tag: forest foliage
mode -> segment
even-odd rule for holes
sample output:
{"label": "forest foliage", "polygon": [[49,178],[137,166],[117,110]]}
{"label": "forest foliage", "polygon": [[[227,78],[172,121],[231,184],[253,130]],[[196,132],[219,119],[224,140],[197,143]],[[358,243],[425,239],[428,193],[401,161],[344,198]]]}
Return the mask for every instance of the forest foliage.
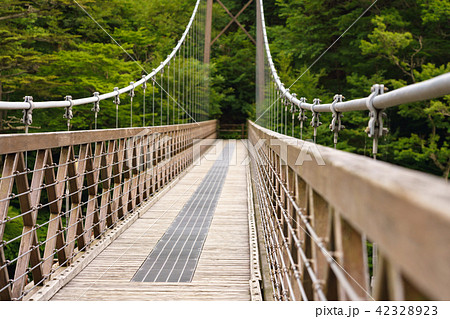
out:
{"label": "forest foliage", "polygon": [[[3,0],[0,4],[0,101],[21,101],[25,95],[32,95],[35,101],[62,100],[66,94],[77,98],[91,96],[96,91],[103,93],[112,91],[114,87],[123,87],[142,76],[143,71],[132,59],[136,60],[145,70],[152,70],[171,52],[185,28],[194,6],[195,0],[78,0]],[[413,83],[419,82],[450,71],[450,44],[449,40],[450,0],[380,0],[356,23],[352,26],[320,60],[299,79],[297,78],[374,2],[370,0],[314,0],[265,0],[264,4],[268,35],[272,54],[281,79],[288,86],[295,83],[290,90],[311,100],[317,98],[329,102],[336,93],[343,94],[348,100],[368,96],[371,86],[376,83],[382,83],[391,90]],[[389,133],[380,143],[380,159],[448,178],[450,170],[450,95],[436,100],[409,104],[389,109],[387,123]],[[211,64],[211,116],[227,123],[241,123],[255,115],[255,46],[235,24],[213,44]],[[368,112],[350,112],[343,118],[345,129],[340,133],[338,149],[370,155],[371,142],[365,131],[368,120]],[[34,111],[34,131],[65,130],[66,124],[62,109]],[[0,132],[5,133],[21,132],[21,112],[0,111]],[[93,114],[89,106],[76,108],[71,125],[74,130],[93,128]],[[231,19],[219,4],[215,2],[213,13],[213,39]],[[99,117],[99,128],[113,128],[115,113],[112,102],[104,102]],[[255,38],[255,1],[237,19]],[[332,135],[328,128],[330,116],[324,114],[319,130],[318,143],[332,146]],[[235,15],[247,1],[222,0]],[[110,35],[127,50],[128,56],[76,3],[83,6]],[[129,123],[129,109],[122,108],[119,115],[121,123]],[[143,120],[139,112],[134,115],[136,124]],[[306,138],[312,138],[312,127],[305,131]],[[137,100],[136,111],[142,105]]]}

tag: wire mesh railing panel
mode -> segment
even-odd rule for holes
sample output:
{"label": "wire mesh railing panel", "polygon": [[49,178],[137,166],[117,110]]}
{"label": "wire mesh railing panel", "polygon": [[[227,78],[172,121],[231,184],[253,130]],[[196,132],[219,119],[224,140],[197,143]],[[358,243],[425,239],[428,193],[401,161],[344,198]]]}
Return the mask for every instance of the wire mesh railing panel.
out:
{"label": "wire mesh railing panel", "polygon": [[4,135],[0,136],[1,149],[0,203],[0,300],[21,300],[37,286],[45,284],[55,273],[71,265],[79,253],[85,251],[133,212],[185,169],[193,160],[193,140],[215,137],[216,121],[206,121],[201,123],[145,128],[76,132]]}
{"label": "wire mesh railing panel", "polygon": [[[436,177],[394,166],[365,157],[331,149],[283,135],[249,122],[249,136],[253,184],[255,189],[256,204],[260,210],[262,231],[266,248],[274,299],[279,300],[445,300],[450,297],[450,287],[448,262],[450,258],[448,249],[450,218],[448,208],[450,204],[450,186]],[[374,241],[378,245],[378,260],[370,260],[371,255],[368,251]]]}

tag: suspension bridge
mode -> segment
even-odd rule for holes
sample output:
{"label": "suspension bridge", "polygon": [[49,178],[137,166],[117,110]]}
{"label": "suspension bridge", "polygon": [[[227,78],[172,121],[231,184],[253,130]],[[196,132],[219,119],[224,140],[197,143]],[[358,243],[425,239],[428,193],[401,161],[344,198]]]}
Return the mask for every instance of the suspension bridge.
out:
{"label": "suspension bridge", "polygon": [[[37,102],[29,95],[21,102],[0,102],[0,110],[22,110],[25,133],[0,135],[0,300],[393,300],[450,300],[450,186],[439,178],[376,160],[378,141],[386,132],[383,122],[384,109],[402,104],[441,97],[450,93],[450,73],[386,93],[383,84],[374,84],[365,98],[344,100],[339,93],[328,104],[316,99],[310,104],[283,85],[272,60],[264,17],[263,0],[256,0],[257,37],[256,42],[256,120],[247,122],[246,137],[239,140],[217,140],[217,120],[209,120],[209,59],[211,43],[212,0],[197,0],[189,23],[171,54],[155,69],[123,88],[79,99],[66,96],[64,100]],[[336,146],[342,126],[342,113],[369,111],[367,134],[373,141],[372,158],[340,151]],[[28,133],[35,113],[48,108],[60,109],[67,122],[68,132]],[[93,131],[71,131],[74,107],[92,106]],[[314,143],[321,116],[324,112],[331,112],[330,134],[334,137],[335,149]],[[97,119],[112,100],[116,113],[115,128],[97,128]],[[142,112],[152,113],[151,122],[133,123],[133,100],[143,99]],[[309,113],[314,141],[304,141],[301,135]],[[118,110],[130,107],[130,124],[119,123]],[[12,238],[5,236],[7,229],[19,225],[21,233]],[[218,1],[241,28],[237,19],[250,2],[235,17]],[[19,214],[12,214],[12,206],[19,207]]]}

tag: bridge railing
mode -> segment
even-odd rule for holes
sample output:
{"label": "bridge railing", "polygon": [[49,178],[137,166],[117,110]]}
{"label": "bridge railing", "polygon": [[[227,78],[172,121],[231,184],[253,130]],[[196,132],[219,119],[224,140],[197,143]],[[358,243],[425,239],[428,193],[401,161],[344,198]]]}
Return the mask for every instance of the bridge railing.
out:
{"label": "bridge railing", "polygon": [[[24,113],[21,121],[24,125],[26,134],[33,121],[33,110],[59,108],[64,110],[62,117],[67,120],[67,129],[71,127],[70,121],[74,116],[74,110],[77,106],[92,105],[94,123],[93,127],[97,128],[97,119],[100,113],[100,102],[112,99],[116,109],[116,128],[119,128],[119,107],[121,103],[120,96],[124,94],[128,95],[130,110],[130,126],[133,127],[133,99],[137,98],[137,89],[142,88],[142,114],[143,126],[145,126],[146,120],[145,106],[147,97],[146,92],[152,92],[152,125],[155,126],[155,114],[159,117],[159,125],[202,121],[209,118],[209,68],[201,63],[202,48],[204,44],[203,39],[200,35],[203,29],[203,19],[206,9],[206,0],[196,0],[191,17],[181,37],[166,59],[149,73],[126,51],[124,52],[134,61],[144,74],[139,79],[130,82],[128,86],[120,88],[116,87],[111,91],[105,93],[95,92],[90,97],[74,98],[70,95],[65,95],[64,100],[50,101],[35,101],[32,96],[25,96],[23,101],[0,101],[0,111],[13,110],[20,110]],[[160,91],[160,100],[156,101],[159,111],[155,109],[155,89]]]}
{"label": "bridge railing", "polygon": [[[450,240],[450,186],[439,178],[361,156],[329,148],[283,135],[249,122],[249,138],[251,145],[252,175],[270,267],[275,300],[448,300],[450,296],[450,253],[448,244]],[[367,249],[376,243],[378,253],[372,261],[375,267],[369,267],[370,256]]]}
{"label": "bridge railing", "polygon": [[[299,127],[299,137],[303,140],[303,128],[307,126],[308,119],[306,113],[311,111],[311,119],[310,124],[313,128],[313,140],[316,141],[319,126],[322,125],[320,118],[321,114],[327,112],[332,114],[332,119],[329,127],[333,137],[333,141],[336,149],[339,133],[344,127],[342,121],[343,113],[353,111],[369,111],[369,117],[366,132],[373,142],[372,155],[376,158],[378,151],[378,140],[388,133],[388,129],[384,123],[385,109],[399,105],[438,98],[450,94],[450,72],[436,76],[427,80],[402,87],[386,93],[387,89],[383,84],[373,84],[367,97],[352,99],[345,101],[345,97],[341,94],[335,94],[332,102],[324,103],[317,97],[312,99],[312,103],[307,103],[307,96],[301,96],[301,92],[294,93],[289,90],[301,76],[289,87],[285,86],[279,76],[272,58],[268,39],[264,14],[263,0],[257,0],[257,54],[256,65],[257,69],[256,94],[256,118],[255,122],[262,126],[294,136],[295,126]],[[324,51],[310,66],[306,72],[328,51]]]}
{"label": "bridge railing", "polygon": [[0,135],[0,300],[21,300],[37,286],[43,285],[55,274],[59,273],[72,264],[77,255],[94,244],[133,212],[150,197],[155,194],[193,161],[193,144],[196,139],[215,138],[216,120],[198,123],[155,127],[86,131],[28,134]]}

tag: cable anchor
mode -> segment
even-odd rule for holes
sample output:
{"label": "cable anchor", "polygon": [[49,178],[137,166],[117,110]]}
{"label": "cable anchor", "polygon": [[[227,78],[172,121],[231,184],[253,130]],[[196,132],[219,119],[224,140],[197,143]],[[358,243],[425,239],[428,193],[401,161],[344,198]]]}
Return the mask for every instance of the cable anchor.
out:
{"label": "cable anchor", "polygon": [[334,141],[334,147],[335,149],[337,144],[338,138],[338,134],[341,130],[345,128],[345,127],[346,126],[342,125],[341,120],[343,116],[342,112],[340,112],[336,111],[336,104],[342,102],[345,98],[344,96],[340,94],[336,94],[333,99],[333,101],[330,107],[330,109],[332,113],[332,119],[331,123],[329,127],[330,129],[334,134],[333,143]]}
{"label": "cable anchor", "polygon": [[366,106],[370,112],[369,114],[370,118],[368,123],[368,127],[366,128],[366,132],[368,136],[373,138],[373,149],[372,153],[375,160],[378,152],[378,139],[388,133],[388,129],[383,127],[383,120],[386,116],[386,113],[381,109],[376,109],[373,104],[373,101],[375,97],[384,93],[385,89],[384,84],[374,84],[371,89],[371,93],[366,101]]}

